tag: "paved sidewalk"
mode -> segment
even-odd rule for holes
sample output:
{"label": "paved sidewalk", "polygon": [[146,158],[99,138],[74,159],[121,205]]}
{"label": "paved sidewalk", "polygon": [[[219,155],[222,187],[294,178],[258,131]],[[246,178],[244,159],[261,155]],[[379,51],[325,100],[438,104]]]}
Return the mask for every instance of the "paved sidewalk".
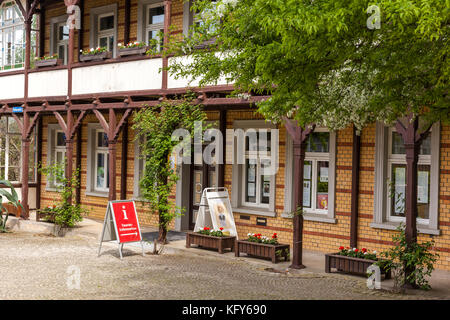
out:
{"label": "paved sidewalk", "polygon": [[[101,257],[97,257],[98,246],[102,223],[86,218],[75,231],[63,238],[59,238],[39,233],[19,232],[0,234],[0,253],[2,260],[0,271],[4,276],[0,290],[0,299],[450,299],[450,272],[435,271],[431,280],[432,290],[427,292],[414,290],[404,295],[391,293],[389,281],[382,281],[383,290],[367,290],[364,278],[339,274],[324,274],[324,254],[306,251],[303,260],[307,268],[302,270],[288,270],[289,263],[284,262],[276,264],[264,260],[242,257],[237,258],[230,252],[220,255],[215,251],[193,248],[187,249],[180,233],[171,234],[176,240],[165,246],[162,255],[151,255],[153,247],[147,242],[145,246],[146,256],[142,258],[140,244],[125,244],[124,249],[124,259],[120,260],[118,256],[117,245],[104,242]],[[79,290],[70,290],[67,286],[70,265],[80,269],[81,285]],[[144,237],[155,235],[156,228],[143,228]]]}

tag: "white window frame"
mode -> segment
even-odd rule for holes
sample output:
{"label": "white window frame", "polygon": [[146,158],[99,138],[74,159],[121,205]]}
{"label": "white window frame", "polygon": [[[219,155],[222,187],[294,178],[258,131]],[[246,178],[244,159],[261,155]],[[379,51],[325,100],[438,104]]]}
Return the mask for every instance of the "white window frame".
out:
{"label": "white window frame", "polygon": [[[329,153],[305,152],[305,161],[313,159],[317,161],[328,161],[328,210],[313,210],[305,207],[303,216],[305,220],[330,223],[336,223],[335,212],[336,182],[336,148],[337,132],[328,130],[327,128],[320,127],[316,127],[314,132],[329,132]],[[296,205],[294,202],[294,177],[294,166],[293,141],[288,132],[286,130],[286,151],[285,176],[284,210],[281,216],[285,218],[292,218]],[[317,168],[313,165],[311,169],[312,171],[312,179],[317,179]],[[316,181],[313,185],[317,185]],[[313,188],[310,192],[314,192]]]}
{"label": "white window frame", "polygon": [[[63,146],[58,146],[57,143],[57,139],[58,133],[65,133],[61,130],[54,130],[54,146],[52,146],[53,150],[53,156],[52,161],[55,165],[57,160],[57,155],[58,153],[62,153],[63,164],[64,164],[64,160],[66,156],[66,149],[65,145]],[[53,187],[55,187],[62,184],[56,181],[56,177],[55,176],[52,180]],[[64,165],[64,175],[65,173],[65,169],[66,169]]]}
{"label": "white window frame", "polygon": [[[113,52],[114,50],[115,45],[116,41],[115,34],[115,27],[108,29],[100,31],[100,22],[102,18],[108,17],[112,16],[114,21],[115,21],[115,17],[114,12],[109,12],[102,14],[98,15],[97,20],[97,46],[100,46],[100,39],[103,38],[107,38],[107,45],[106,49],[109,51]],[[110,36],[114,38],[113,44],[113,48],[108,48],[109,44],[109,40]]]}
{"label": "white window frame", "polygon": [[[150,9],[153,8],[160,7],[164,7],[164,2],[157,2],[159,3],[154,3],[146,5],[145,16],[146,14],[145,37],[145,41],[147,44],[150,43],[151,38],[150,40],[149,33],[151,31],[157,31],[164,30],[164,21],[161,23],[151,24],[150,21]],[[161,51],[161,39],[156,39],[158,44],[157,45],[157,51]]]}
{"label": "white window frame", "polygon": [[67,15],[62,15],[60,16],[51,18],[50,21],[50,55],[57,54],[59,55],[59,52],[58,47],[61,45],[65,45],[65,56],[63,57],[58,56],[58,58],[63,60],[63,64],[67,64],[68,54],[68,40],[69,39],[60,41],[58,37],[59,30],[59,26],[66,24],[67,19]]}
{"label": "white window frame", "polygon": [[[85,194],[88,196],[103,197],[108,197],[109,188],[104,189],[100,189],[96,187],[96,183],[97,177],[96,178],[97,169],[97,149],[99,149],[98,151],[107,151],[108,148],[103,147],[97,148],[97,131],[105,132],[99,123],[88,123],[88,138],[87,145],[88,143],[87,154],[87,162],[86,179],[87,177],[86,186],[86,190]],[[107,156],[106,159],[105,170],[108,170],[109,162]],[[105,171],[107,175],[110,172]],[[107,179],[104,180],[107,181]]]}
{"label": "white window frame", "polygon": [[[271,176],[270,185],[270,189],[269,204],[251,203],[245,201],[246,178],[246,164],[238,164],[235,158],[232,168],[232,188],[231,201],[233,209],[237,212],[265,216],[275,217],[276,215],[275,207],[276,201],[276,178],[277,174]],[[277,129],[277,127],[271,123],[264,120],[234,120],[234,130],[242,129],[245,133],[250,129],[254,129],[257,131],[260,129],[266,129],[270,132],[270,129]],[[236,143],[238,139],[235,135],[229,136],[229,132],[227,132],[227,141],[231,141],[236,154],[238,147]],[[270,152],[267,152],[266,156],[259,157],[271,159]],[[260,190],[256,189],[257,200],[260,196],[259,194]],[[261,179],[257,169],[257,181]],[[274,136],[275,135],[271,134],[271,143]],[[246,160],[250,154],[246,152]],[[258,161],[258,168],[260,168],[260,161]],[[259,183],[255,188],[261,187]],[[279,161],[277,156],[276,161]]]}
{"label": "white window frame", "polygon": [[[20,69],[23,68],[25,60],[25,27],[24,20],[18,8],[17,4],[14,3],[14,1],[6,1],[0,5],[0,15],[2,15],[2,21],[0,24],[0,70]],[[23,34],[22,45],[22,55],[23,61],[18,63],[15,61],[16,57],[16,30],[22,30]],[[6,56],[7,50],[5,39],[5,35],[11,31],[12,42],[11,53],[11,64],[5,65]],[[16,68],[15,66],[18,64],[22,64],[22,67]],[[13,13],[13,17],[6,15],[9,13]],[[10,68],[4,69],[6,66]]]}
{"label": "white window frame", "polygon": [[[387,181],[393,181],[392,172],[392,165],[398,164],[406,166],[406,154],[392,154],[392,141],[393,133],[397,131],[394,127],[389,128],[388,149],[388,162],[387,177]],[[387,188],[386,193],[387,198],[386,215],[388,221],[401,222],[405,222],[405,217],[397,217],[391,215],[392,206],[391,205],[391,201],[392,201],[389,188]],[[419,154],[418,165],[430,165],[430,173],[431,171],[431,155],[425,155]],[[429,224],[429,219],[417,218],[417,224]]]}
{"label": "white window frame", "polygon": [[[96,131],[95,129],[95,147],[94,156],[95,162],[94,170],[95,168],[94,183],[94,190],[97,191],[104,192],[108,192],[109,190],[108,182],[109,168],[109,158],[108,147],[99,147],[98,144],[99,140],[98,139],[99,134],[105,134],[105,131],[101,129],[97,129]],[[100,154],[104,155],[104,183],[102,187],[98,187],[98,177],[97,173],[98,169],[98,155]]]}
{"label": "white window frame", "polygon": [[[100,39],[101,38],[109,36],[114,36],[113,48],[110,50],[115,58],[117,50],[118,22],[117,24],[118,8],[117,3],[109,5],[95,8],[91,9],[90,14],[90,23],[91,27],[90,34],[90,47],[95,48],[99,47]],[[114,25],[113,29],[111,29],[100,31],[100,18],[109,16],[113,15],[114,19]]]}
{"label": "white window frame", "polygon": [[[391,181],[391,168],[392,164],[406,164],[405,155],[391,155],[392,149],[392,133],[396,130],[386,126],[379,121],[376,125],[375,156],[375,176],[374,199],[374,217],[370,227],[384,229],[395,230],[401,222],[405,222],[405,217],[393,217],[390,215],[391,209],[391,202],[388,185],[388,181]],[[419,233],[439,235],[441,231],[438,229],[439,197],[439,181],[440,123],[438,122],[431,127],[431,155],[419,155],[418,165],[430,165],[430,196],[429,219],[425,219],[417,218],[417,228]]]}

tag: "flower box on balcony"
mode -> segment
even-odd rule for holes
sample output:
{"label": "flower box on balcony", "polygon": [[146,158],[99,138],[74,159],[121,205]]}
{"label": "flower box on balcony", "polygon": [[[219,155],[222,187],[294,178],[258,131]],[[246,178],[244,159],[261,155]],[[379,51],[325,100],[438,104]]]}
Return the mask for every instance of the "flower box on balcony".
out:
{"label": "flower box on balcony", "polygon": [[[331,273],[331,268],[335,268],[339,272],[363,276],[367,276],[367,268],[373,264],[377,262],[377,260],[366,259],[341,255],[338,253],[332,253],[328,254],[325,254],[325,272]],[[390,279],[391,275],[390,269],[387,271],[381,268],[381,274],[385,274],[385,279]]]}
{"label": "flower box on balcony", "polygon": [[137,47],[123,48],[119,48],[118,51],[119,56],[122,57],[134,55],[145,55],[148,50],[149,50],[149,46],[145,46],[141,47]]}
{"label": "flower box on balcony", "polygon": [[84,54],[80,55],[80,60],[81,62],[98,61],[99,61],[112,58],[112,53],[110,52],[99,52],[101,53],[89,54]]}
{"label": "flower box on balcony", "polygon": [[272,263],[276,263],[279,262],[279,258],[284,257],[285,261],[289,261],[290,245],[286,244],[272,244],[253,242],[245,240],[237,240],[235,246],[235,256],[239,257],[241,253],[246,253],[248,256],[252,256],[271,259]]}
{"label": "flower box on balcony", "polygon": [[49,67],[62,65],[62,59],[61,59],[53,58],[55,59],[50,59],[36,60],[35,62],[35,66],[36,68]]}
{"label": "flower box on balcony", "polygon": [[236,237],[234,236],[223,236],[219,237],[202,234],[195,232],[188,232],[186,235],[186,248],[190,248],[192,244],[197,245],[201,247],[213,249],[217,249],[220,254],[224,254],[224,249],[229,248],[233,251]]}

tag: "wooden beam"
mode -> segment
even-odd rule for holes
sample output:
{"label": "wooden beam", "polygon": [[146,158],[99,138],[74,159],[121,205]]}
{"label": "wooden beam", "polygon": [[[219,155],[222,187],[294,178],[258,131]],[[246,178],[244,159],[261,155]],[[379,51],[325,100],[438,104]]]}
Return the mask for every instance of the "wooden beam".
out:
{"label": "wooden beam", "polygon": [[359,207],[358,209],[359,197],[359,185],[360,163],[360,143],[361,137],[355,126],[353,127],[352,162],[352,185],[351,202],[350,237],[350,248],[357,248],[357,233],[358,219],[358,215]]}
{"label": "wooden beam", "polygon": [[127,109],[121,119],[119,123],[115,129],[115,131],[112,137],[112,140],[116,140],[117,139],[119,135],[121,130],[126,122],[129,116],[131,115],[132,109]]}
{"label": "wooden beam", "polygon": [[128,154],[128,122],[126,119],[123,125],[122,138],[121,163],[121,177],[120,198],[121,200],[125,200],[127,197],[127,170],[128,160],[127,162]]}
{"label": "wooden beam", "polygon": [[36,124],[38,119],[39,119],[40,111],[38,112],[36,112],[29,127],[26,132],[26,138],[30,138],[30,136],[32,132],[32,131]]}
{"label": "wooden beam", "polygon": [[15,0],[16,3],[18,7],[21,12],[24,19],[26,20],[27,18],[27,13],[20,0]]}
{"label": "wooden beam", "polygon": [[66,134],[67,136],[67,127],[66,123],[64,119],[59,112],[53,112],[53,113],[59,124],[65,135]]}
{"label": "wooden beam", "polygon": [[110,131],[109,125],[108,123],[101,112],[95,109],[93,109],[93,111],[100,123],[100,124],[105,132],[108,134]]}
{"label": "wooden beam", "polygon": [[78,128],[82,123],[83,118],[86,116],[87,112],[86,110],[82,110],[80,114],[78,116],[76,120],[74,125],[73,126],[72,130],[69,134],[69,138],[72,140],[75,134],[78,129]]}

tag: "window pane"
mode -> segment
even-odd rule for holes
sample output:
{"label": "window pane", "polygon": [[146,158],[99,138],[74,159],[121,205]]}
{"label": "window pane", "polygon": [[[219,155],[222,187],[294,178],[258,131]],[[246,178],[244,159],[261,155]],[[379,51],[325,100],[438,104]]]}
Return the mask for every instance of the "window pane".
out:
{"label": "window pane", "polygon": [[61,59],[65,60],[65,46],[63,45],[59,45],[58,48],[58,57]]}
{"label": "window pane", "polygon": [[109,51],[113,51],[114,45],[114,36],[109,36],[108,39],[108,43],[107,50]]}
{"label": "window pane", "polygon": [[20,133],[20,131],[17,123],[13,117],[8,117],[8,132],[11,133]]}
{"label": "window pane", "polygon": [[114,15],[109,15],[111,16],[102,17],[100,18],[100,22],[99,31],[102,31],[112,29],[114,28]]}
{"label": "window pane", "polygon": [[303,207],[307,208],[311,208],[311,202],[312,182],[312,162],[310,161],[304,161],[304,172],[303,193]]}
{"label": "window pane", "polygon": [[98,153],[97,156],[97,162],[96,181],[96,186],[99,188],[105,188],[105,155],[102,153]]}
{"label": "window pane", "polygon": [[67,25],[60,25],[58,31],[58,40],[65,40],[69,39],[69,29]]}
{"label": "window pane", "polygon": [[[261,175],[261,203],[268,204],[269,204],[270,198],[270,178],[272,178],[268,175]],[[261,165],[262,169],[270,167],[270,160],[261,160]]]}
{"label": "window pane", "polygon": [[97,146],[100,147],[108,147],[108,139],[106,133],[102,132],[97,132]]}
{"label": "window pane", "polygon": [[159,6],[161,7],[150,8],[149,11],[149,24],[164,23],[164,6]]}
{"label": "window pane", "polygon": [[392,154],[405,154],[405,150],[403,141],[401,137],[401,135],[396,132],[392,132]]}
{"label": "window pane", "polygon": [[256,177],[257,163],[255,159],[247,159],[246,162],[246,202],[249,202],[256,203]]}
{"label": "window pane", "polygon": [[194,173],[194,204],[200,204],[202,193],[203,188],[202,183],[202,171],[200,170],[195,170]]}
{"label": "window pane", "polygon": [[328,161],[318,161],[317,166],[317,192],[316,205],[317,209],[328,210],[328,173],[329,165]]}
{"label": "window pane", "polygon": [[8,180],[11,182],[19,182],[20,180],[20,168],[18,167],[11,167],[11,165],[8,169]]}
{"label": "window pane", "polygon": [[392,167],[392,184],[393,189],[392,190],[393,194],[391,198],[391,216],[405,216],[405,205],[406,183],[406,165],[400,164],[393,164]]}
{"label": "window pane", "polygon": [[419,165],[418,168],[417,204],[418,218],[429,219],[429,215],[430,193],[430,165]]}
{"label": "window pane", "polygon": [[99,47],[105,48],[108,49],[108,37],[103,37],[99,39]]}
{"label": "window pane", "polygon": [[306,152],[323,152],[325,153],[329,152],[329,132],[314,132],[308,136],[307,143]]}
{"label": "window pane", "polygon": [[429,133],[427,137],[423,140],[420,146],[420,154],[425,155],[431,155],[431,133]]}
{"label": "window pane", "polygon": [[9,155],[8,153],[9,159],[9,166],[15,166],[20,167],[21,165],[20,161],[21,147],[21,136],[17,135],[9,135]]}
{"label": "window pane", "polygon": [[61,146],[65,146],[65,134],[62,132],[57,132],[56,145],[56,146],[61,147]]}

